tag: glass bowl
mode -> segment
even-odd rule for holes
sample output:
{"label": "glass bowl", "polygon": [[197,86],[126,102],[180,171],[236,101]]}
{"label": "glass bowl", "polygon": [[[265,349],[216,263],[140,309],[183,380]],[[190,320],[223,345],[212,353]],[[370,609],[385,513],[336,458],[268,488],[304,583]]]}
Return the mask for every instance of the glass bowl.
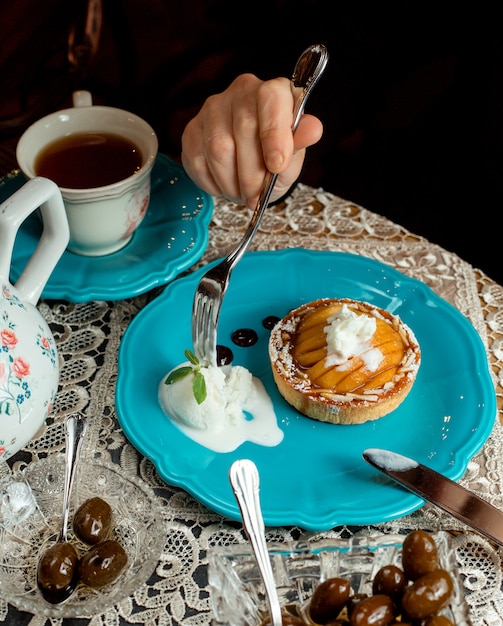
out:
{"label": "glass bowl", "polygon": [[[312,594],[319,582],[331,577],[342,577],[349,580],[353,594],[364,593],[371,595],[374,576],[381,567],[388,564],[401,565],[401,551],[404,535],[379,535],[372,537],[356,536],[348,540],[336,539],[287,544],[270,544],[268,547],[281,606],[304,617]],[[208,554],[209,568],[210,601],[215,623],[230,626],[258,626],[268,613],[264,589],[255,559],[247,543],[211,549]],[[456,626],[471,626],[468,607],[453,548],[447,532],[431,533],[437,545],[441,566],[449,571],[455,584],[450,604],[440,613],[450,618]]]}
{"label": "glass bowl", "polygon": [[99,496],[111,506],[113,515],[111,537],[122,545],[128,556],[127,565],[114,582],[101,588],[91,588],[80,583],[72,596],[64,604],[52,605],[43,599],[37,587],[36,578],[37,563],[42,552],[56,541],[60,529],[62,512],[62,496],[65,466],[64,455],[57,455],[30,464],[23,471],[0,480],[0,597],[21,610],[50,617],[88,617],[102,613],[133,593],[153,572],[162,552],[166,533],[159,503],[150,487],[138,478],[126,477],[118,466],[93,459],[79,461],[71,500],[68,539],[82,556],[89,547],[77,538],[72,528],[73,513],[88,498]]}

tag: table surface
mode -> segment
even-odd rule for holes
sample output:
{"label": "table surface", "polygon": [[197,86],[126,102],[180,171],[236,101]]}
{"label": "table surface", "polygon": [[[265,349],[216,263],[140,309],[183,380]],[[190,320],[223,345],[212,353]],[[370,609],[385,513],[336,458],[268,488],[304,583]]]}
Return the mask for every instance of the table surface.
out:
{"label": "table surface", "polygon": [[[80,411],[92,417],[85,446],[99,458],[119,464],[125,473],[137,475],[150,486],[161,500],[166,534],[164,549],[155,571],[133,596],[90,620],[52,620],[51,624],[151,624],[161,625],[190,624],[202,626],[212,622],[205,569],[207,564],[206,552],[214,546],[245,541],[240,526],[207,509],[183,490],[166,484],[159,478],[153,465],[130,445],[118,424],[114,403],[118,350],[124,331],[135,315],[161,292],[159,288],[137,297],[113,302],[95,301],[77,304],[61,301],[40,301],[39,309],[53,330],[62,364],[59,392],[51,415],[41,432],[11,462],[0,465],[0,478],[50,454],[59,454],[64,450],[63,421],[67,414]],[[454,254],[355,204],[318,189],[299,184],[287,201],[268,210],[251,245],[251,250],[271,250],[294,247],[351,252],[375,259],[428,284],[436,293],[459,309],[474,325],[486,347],[495,386],[499,417],[486,444],[470,463],[461,482],[503,510],[503,439],[501,425],[503,411],[503,288]],[[503,621],[502,553],[476,534],[468,532],[440,510],[427,504],[412,515],[363,530],[393,532],[415,528],[464,530],[456,538],[456,552],[464,578],[473,626],[499,624]],[[240,239],[250,219],[251,211],[216,197],[208,247],[194,269],[228,253]],[[43,617],[20,612],[0,598],[0,623],[40,625],[50,622]],[[301,531],[295,528],[267,528],[268,539],[277,541],[296,539]],[[338,527],[326,533],[310,533],[310,538],[349,536],[358,529]]]}

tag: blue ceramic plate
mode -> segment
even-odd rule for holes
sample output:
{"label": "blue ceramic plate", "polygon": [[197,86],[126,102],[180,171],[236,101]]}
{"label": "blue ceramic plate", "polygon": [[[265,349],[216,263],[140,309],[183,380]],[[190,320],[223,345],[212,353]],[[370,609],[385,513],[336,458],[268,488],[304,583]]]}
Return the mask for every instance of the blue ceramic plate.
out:
{"label": "blue ceramic plate", "polygon": [[[470,322],[451,305],[436,295],[428,286],[378,262],[352,254],[294,249],[268,252],[249,252],[235,269],[221,311],[218,343],[232,347],[235,364],[242,364],[263,381],[274,402],[278,422],[285,435],[280,445],[271,448],[245,443],[232,453],[218,454],[190,440],[165,417],[157,401],[157,384],[170,369],[184,361],[184,350],[191,347],[191,309],[195,288],[205,268],[171,283],[160,296],[139,313],[127,329],[120,348],[116,405],[120,423],[131,443],[155,464],[160,476],[169,484],[180,486],[211,509],[237,521],[241,517],[227,477],[233,460],[250,457],[256,464],[261,476],[261,498],[266,526],[298,525],[308,530],[323,531],[338,525],[361,525],[377,523],[407,515],[425,504],[423,500],[391,483],[362,459],[362,451],[369,447],[389,448],[424,463],[455,480],[463,475],[470,459],[483,445],[491,431],[496,415],[496,401],[483,343]],[[346,297],[367,301],[400,316],[414,331],[422,349],[422,363],[413,389],[398,409],[380,420],[351,426],[325,424],[302,416],[284,401],[276,390],[269,363],[267,348],[269,332],[262,325],[262,320],[271,315],[282,317],[293,308],[320,297]],[[240,348],[232,344],[230,334],[238,328],[254,328],[260,339],[252,348]]]}
{"label": "blue ceramic plate", "polygon": [[[182,167],[164,155],[159,155],[153,169],[151,200],[146,216],[128,245],[118,252],[100,257],[86,257],[65,251],[50,277],[42,294],[42,298],[63,299],[73,302],[84,302],[92,300],[117,300],[139,295],[157,286],[165,284],[198,261],[206,249],[208,241],[208,228],[213,209],[213,202],[210,196],[195,186],[185,173]],[[10,281],[15,283],[33,252],[40,237],[41,225],[37,215],[33,214],[23,224],[17,236],[12,259]],[[10,179],[5,178],[0,188],[0,201],[5,200],[27,180],[20,174]]]}

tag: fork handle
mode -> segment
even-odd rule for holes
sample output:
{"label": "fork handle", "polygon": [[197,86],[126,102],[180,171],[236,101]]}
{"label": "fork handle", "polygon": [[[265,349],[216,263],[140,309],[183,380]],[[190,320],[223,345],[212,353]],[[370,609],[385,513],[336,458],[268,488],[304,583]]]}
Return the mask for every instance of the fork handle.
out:
{"label": "fork handle", "polygon": [[[296,130],[305,107],[306,102],[312,90],[321,76],[326,66],[328,59],[328,53],[324,45],[318,44],[311,46],[304,51],[297,61],[290,82],[291,89],[294,100],[292,134]],[[247,249],[259,226],[268,203],[278,175],[267,170],[263,183],[260,195],[250,222],[244,235],[240,242],[227,258],[228,265],[232,269],[241,258]]]}
{"label": "fork handle", "polygon": [[246,231],[238,246],[229,254],[228,259],[233,267],[241,258],[248,247],[259,226],[266,208],[267,208],[271,194],[277,179],[278,175],[267,171],[264,180],[259,198]]}

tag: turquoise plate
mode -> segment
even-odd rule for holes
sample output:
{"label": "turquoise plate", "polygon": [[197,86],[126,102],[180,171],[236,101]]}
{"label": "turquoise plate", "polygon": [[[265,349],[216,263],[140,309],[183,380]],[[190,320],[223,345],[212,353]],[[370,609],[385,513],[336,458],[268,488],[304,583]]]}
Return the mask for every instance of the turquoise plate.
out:
{"label": "turquoise plate", "polygon": [[[164,482],[182,487],[210,509],[237,521],[241,517],[227,476],[234,459],[251,458],[261,474],[261,500],[266,526],[296,525],[312,531],[325,531],[337,525],[362,525],[379,523],[409,514],[423,505],[424,501],[386,479],[362,459],[362,452],[369,447],[388,448],[424,463],[455,480],[463,476],[469,461],[490,435],[496,416],[496,399],[483,343],[471,323],[455,308],[437,295],[426,285],[374,260],[351,254],[300,249],[247,253],[234,271],[221,311],[218,343],[232,348],[235,364],[244,365],[263,381],[274,402],[278,423],[285,433],[280,445],[270,448],[246,442],[232,453],[218,454],[190,440],[165,417],[157,401],[157,385],[168,371],[185,360],[184,350],[191,346],[191,310],[195,289],[205,267],[170,284],[162,294],[135,317],[124,335],[119,352],[119,373],[116,391],[116,406],[120,424],[131,443],[154,463]],[[320,297],[346,297],[367,301],[400,316],[414,331],[422,349],[422,362],[415,384],[405,401],[394,412],[379,420],[352,426],[326,424],[304,417],[287,404],[278,393],[273,380],[267,350],[269,332],[261,324],[270,315],[281,317],[293,308]],[[229,335],[238,328],[253,328],[260,339],[251,349],[234,346]]]}
{"label": "turquoise plate", "polygon": [[[212,198],[196,186],[188,177],[181,166],[164,155],[159,155],[153,169],[151,199],[147,214],[129,244],[120,251],[101,257],[86,257],[65,251],[42,292],[42,297],[49,299],[62,299],[74,302],[85,302],[93,300],[118,300],[139,295],[157,286],[164,285],[200,259],[208,244],[208,228],[213,209]],[[25,221],[17,235],[12,259],[10,281],[15,283],[32,255],[40,236],[41,224],[35,213]],[[21,173],[11,178],[4,178],[0,187],[0,202],[7,198],[27,181]]]}

